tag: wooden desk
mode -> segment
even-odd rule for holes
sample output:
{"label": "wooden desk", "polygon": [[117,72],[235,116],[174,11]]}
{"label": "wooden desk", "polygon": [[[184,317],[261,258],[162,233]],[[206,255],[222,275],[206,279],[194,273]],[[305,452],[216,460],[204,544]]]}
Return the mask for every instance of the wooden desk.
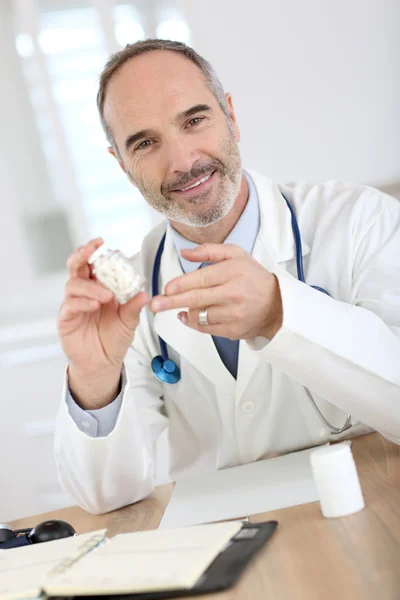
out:
{"label": "wooden desk", "polygon": [[[289,508],[250,517],[253,522],[274,519],[279,520],[279,527],[273,538],[254,561],[234,590],[222,594],[206,596],[207,600],[333,600],[400,600],[400,448],[375,433],[354,439],[352,446],[367,507],[358,514],[338,519],[326,519],[321,515],[318,503]],[[91,515],[76,506],[13,522],[14,526],[22,527],[32,525],[48,518],[59,518],[70,522],[78,532],[82,533],[106,527],[110,536],[120,532],[154,529],[158,526],[172,491],[172,485],[159,486],[153,496],[141,502],[104,515]]]}

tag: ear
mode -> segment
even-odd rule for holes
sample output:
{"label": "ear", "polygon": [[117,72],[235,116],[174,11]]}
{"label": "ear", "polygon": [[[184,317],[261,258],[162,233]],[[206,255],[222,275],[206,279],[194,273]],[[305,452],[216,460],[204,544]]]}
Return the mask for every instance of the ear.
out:
{"label": "ear", "polygon": [[236,136],[236,141],[239,142],[240,140],[240,131],[238,126],[234,109],[233,104],[232,97],[230,93],[226,93],[225,96],[226,104],[228,111],[230,117],[233,125]]}
{"label": "ear", "polygon": [[126,169],[123,163],[117,154],[113,146],[109,146],[107,149],[110,154],[116,159],[123,172],[126,173]]}

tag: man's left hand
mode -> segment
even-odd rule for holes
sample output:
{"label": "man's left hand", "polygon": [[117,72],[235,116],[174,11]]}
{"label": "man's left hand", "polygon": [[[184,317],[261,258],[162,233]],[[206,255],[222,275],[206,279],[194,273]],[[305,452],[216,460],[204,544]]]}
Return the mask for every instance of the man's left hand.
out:
{"label": "man's left hand", "polygon": [[[259,336],[271,339],[282,326],[282,302],[277,278],[239,247],[235,245],[211,244],[203,244],[192,250],[181,250],[182,257],[189,261],[213,264],[176,278],[167,284],[164,295],[153,298],[149,308],[155,312],[181,308],[188,309],[188,312],[180,312],[177,317],[186,325],[198,331],[235,340],[242,339],[249,340]],[[207,309],[208,325],[199,325],[199,311]]]}

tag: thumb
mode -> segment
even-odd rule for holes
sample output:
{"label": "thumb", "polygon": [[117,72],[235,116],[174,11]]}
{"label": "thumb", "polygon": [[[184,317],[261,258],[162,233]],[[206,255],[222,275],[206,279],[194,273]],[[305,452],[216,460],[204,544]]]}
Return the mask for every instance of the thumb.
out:
{"label": "thumb", "polygon": [[143,307],[149,303],[150,299],[146,292],[140,292],[137,294],[126,303],[119,306],[119,314],[122,322],[130,329],[135,329],[139,321],[139,316],[141,311]]}

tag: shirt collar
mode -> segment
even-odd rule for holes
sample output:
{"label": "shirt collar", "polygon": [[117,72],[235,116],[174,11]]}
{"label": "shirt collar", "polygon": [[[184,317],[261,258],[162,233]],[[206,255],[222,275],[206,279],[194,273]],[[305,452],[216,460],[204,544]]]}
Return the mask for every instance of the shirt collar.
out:
{"label": "shirt collar", "polygon": [[[260,225],[260,220],[259,207],[257,193],[254,183],[248,173],[244,173],[249,187],[249,198],[244,210],[235,226],[223,243],[225,244],[236,244],[249,254],[251,254],[257,237]],[[183,259],[180,254],[181,250],[186,249],[194,249],[199,245],[188,240],[180,234],[168,223],[168,227],[172,236],[175,248],[179,257],[182,268],[185,273],[189,273],[198,269],[202,263],[196,263]]]}

